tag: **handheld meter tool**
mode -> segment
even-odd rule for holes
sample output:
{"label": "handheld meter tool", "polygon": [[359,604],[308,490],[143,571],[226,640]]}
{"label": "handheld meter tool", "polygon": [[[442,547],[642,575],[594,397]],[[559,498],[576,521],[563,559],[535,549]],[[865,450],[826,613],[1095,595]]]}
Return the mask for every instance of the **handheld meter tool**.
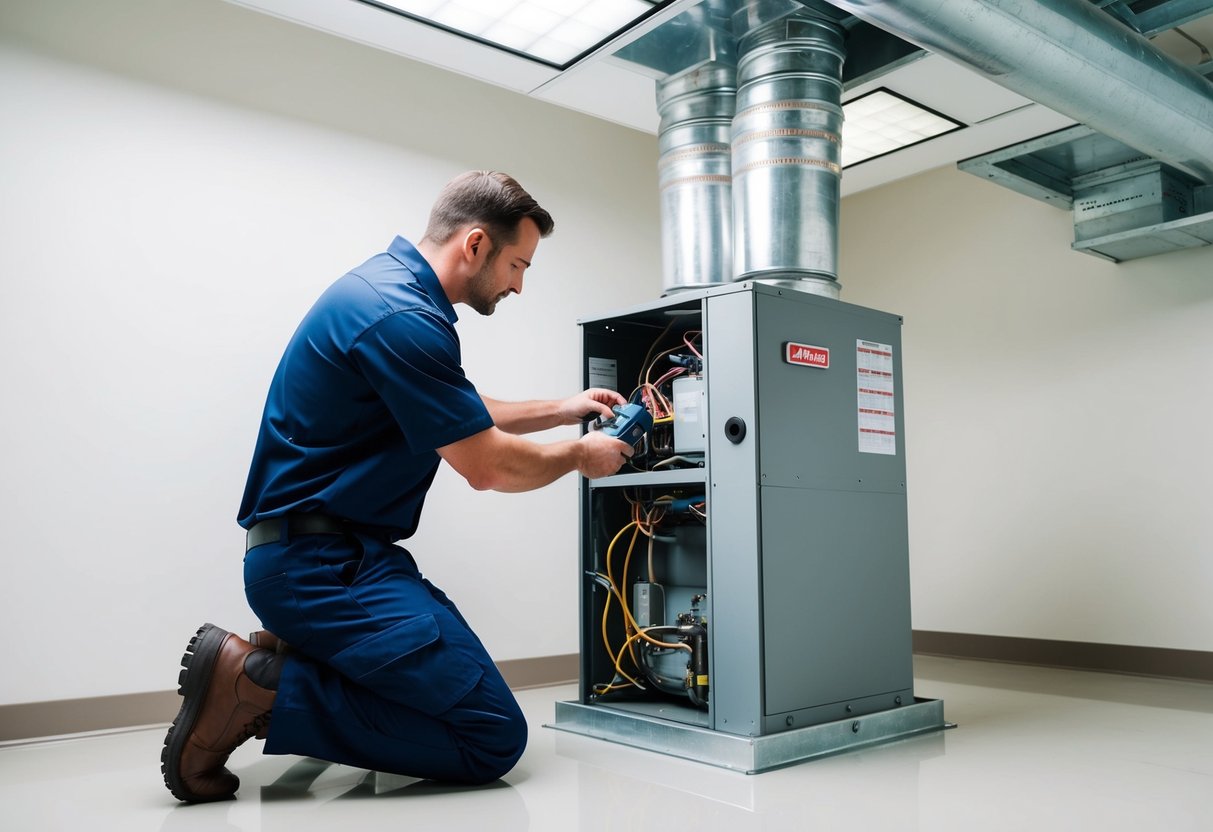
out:
{"label": "handheld meter tool", "polygon": [[653,426],[653,417],[642,404],[634,403],[629,403],[622,405],[615,405],[612,409],[614,416],[610,419],[603,422],[601,430],[607,435],[616,437],[633,445],[641,439]]}

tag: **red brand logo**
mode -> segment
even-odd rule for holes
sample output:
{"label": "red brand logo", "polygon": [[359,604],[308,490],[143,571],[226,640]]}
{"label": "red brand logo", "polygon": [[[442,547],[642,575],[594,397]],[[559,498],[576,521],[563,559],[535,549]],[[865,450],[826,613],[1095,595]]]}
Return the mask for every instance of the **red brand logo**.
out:
{"label": "red brand logo", "polygon": [[786,342],[784,358],[787,363],[820,368],[829,368],[830,364],[829,348],[791,342]]}

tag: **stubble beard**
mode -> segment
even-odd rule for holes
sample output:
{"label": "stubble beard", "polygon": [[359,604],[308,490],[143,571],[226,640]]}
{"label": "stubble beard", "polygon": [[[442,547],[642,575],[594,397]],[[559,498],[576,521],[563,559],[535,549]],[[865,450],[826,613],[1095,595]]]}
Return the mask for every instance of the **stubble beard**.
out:
{"label": "stubble beard", "polygon": [[505,292],[497,295],[491,294],[492,290],[493,275],[491,271],[492,261],[490,260],[484,264],[480,270],[470,278],[468,283],[467,302],[473,309],[483,316],[491,316],[494,312],[497,305],[509,292]]}

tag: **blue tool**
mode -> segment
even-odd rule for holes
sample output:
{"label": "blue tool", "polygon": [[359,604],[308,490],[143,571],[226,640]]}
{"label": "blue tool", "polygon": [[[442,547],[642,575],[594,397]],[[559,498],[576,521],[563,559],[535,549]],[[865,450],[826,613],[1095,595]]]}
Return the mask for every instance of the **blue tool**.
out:
{"label": "blue tool", "polygon": [[616,437],[633,445],[641,439],[653,426],[653,417],[642,404],[634,403],[629,403],[622,405],[615,405],[612,409],[614,416],[602,424],[602,429],[605,434]]}

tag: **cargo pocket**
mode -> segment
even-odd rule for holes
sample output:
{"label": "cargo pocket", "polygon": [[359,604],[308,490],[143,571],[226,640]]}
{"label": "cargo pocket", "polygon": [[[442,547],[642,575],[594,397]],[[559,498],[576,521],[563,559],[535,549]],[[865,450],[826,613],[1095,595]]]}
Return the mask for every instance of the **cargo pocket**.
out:
{"label": "cargo pocket", "polygon": [[255,581],[245,587],[246,598],[250,607],[260,620],[265,628],[289,644],[296,646],[303,646],[311,638],[311,629],[304,616],[296,598],[288,584],[288,576],[284,573],[278,573]]}
{"label": "cargo pocket", "polygon": [[480,664],[457,647],[450,647],[443,641],[438,623],[432,614],[422,614],[395,624],[346,648],[332,657],[330,664],[347,677],[380,695],[434,717],[448,710],[478,684],[483,674]]}

